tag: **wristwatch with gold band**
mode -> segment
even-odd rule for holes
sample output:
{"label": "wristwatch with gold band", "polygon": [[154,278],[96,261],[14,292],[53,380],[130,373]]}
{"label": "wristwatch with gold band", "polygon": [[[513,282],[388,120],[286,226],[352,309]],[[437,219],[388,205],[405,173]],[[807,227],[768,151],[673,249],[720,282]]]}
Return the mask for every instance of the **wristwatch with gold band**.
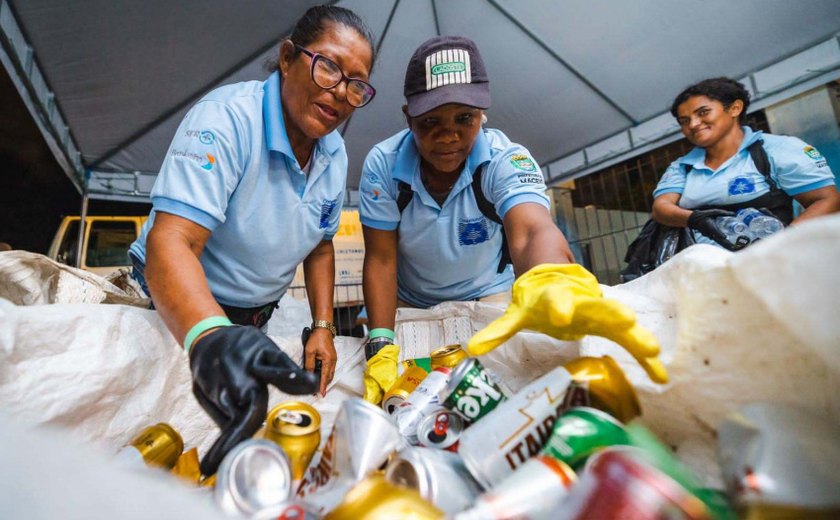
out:
{"label": "wristwatch with gold band", "polygon": [[337,334],[337,330],[334,324],[328,321],[324,320],[313,320],[311,327],[312,329],[319,328],[327,329],[331,332],[333,339]]}

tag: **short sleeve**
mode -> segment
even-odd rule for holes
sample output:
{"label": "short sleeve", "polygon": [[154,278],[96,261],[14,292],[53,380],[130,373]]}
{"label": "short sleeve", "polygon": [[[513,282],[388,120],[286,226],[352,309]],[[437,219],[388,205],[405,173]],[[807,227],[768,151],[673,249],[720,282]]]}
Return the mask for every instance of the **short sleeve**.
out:
{"label": "short sleeve", "polygon": [[482,189],[484,193],[493,204],[499,217],[503,219],[508,211],[516,205],[528,202],[533,202],[549,208],[549,201],[545,193],[546,187],[541,170],[527,149],[521,146],[513,145],[492,158],[482,177]]}
{"label": "short sleeve", "polygon": [[773,165],[773,177],[781,189],[792,196],[835,184],[834,176],[825,159],[816,148],[795,137],[785,136],[765,136],[765,148]]}
{"label": "short sleeve", "polygon": [[360,220],[363,225],[371,228],[388,231],[397,229],[400,219],[400,213],[396,203],[396,195],[394,187],[394,182],[391,178],[390,171],[385,157],[379,148],[374,147],[368,154],[364,163],[361,176],[359,192],[360,201],[359,206]]}
{"label": "short sleeve", "polygon": [[161,167],[159,174],[151,193],[152,202],[155,210],[174,214],[192,221],[210,230],[225,221],[225,215],[230,197],[237,185],[243,171],[242,166],[246,151],[244,144],[251,139],[225,104],[213,101],[202,101],[195,105],[187,114],[178,128]]}
{"label": "short sleeve", "polygon": [[335,207],[330,215],[330,219],[327,225],[327,229],[324,235],[324,240],[332,240],[336,233],[338,233],[338,228],[341,224],[341,210],[344,209],[344,197],[339,197],[335,202]]}
{"label": "short sleeve", "polygon": [[680,162],[676,161],[669,165],[665,172],[660,179],[653,193],[654,198],[667,193],[673,193],[682,194],[684,190],[686,182],[686,174],[685,169]]}

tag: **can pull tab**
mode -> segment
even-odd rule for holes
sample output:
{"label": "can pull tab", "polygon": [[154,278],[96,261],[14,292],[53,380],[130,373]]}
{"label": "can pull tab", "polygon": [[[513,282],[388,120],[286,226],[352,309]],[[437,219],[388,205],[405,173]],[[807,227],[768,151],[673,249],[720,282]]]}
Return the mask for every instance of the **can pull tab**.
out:
{"label": "can pull tab", "polygon": [[305,414],[300,413],[292,410],[283,410],[277,417],[278,420],[285,423],[297,425],[301,427],[309,426],[312,422],[312,418]]}
{"label": "can pull tab", "polygon": [[449,419],[447,414],[439,414],[435,421],[434,432],[436,435],[443,436],[447,433],[449,425],[448,424]]}

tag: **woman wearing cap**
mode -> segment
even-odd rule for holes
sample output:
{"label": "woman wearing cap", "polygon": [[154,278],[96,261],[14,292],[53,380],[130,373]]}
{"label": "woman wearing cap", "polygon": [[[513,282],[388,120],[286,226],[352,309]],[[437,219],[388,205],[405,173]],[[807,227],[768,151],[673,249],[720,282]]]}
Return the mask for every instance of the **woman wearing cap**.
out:
{"label": "woman wearing cap", "polygon": [[[786,225],[815,217],[840,211],[840,195],[835,186],[834,176],[824,159],[817,150],[796,137],[764,134],[745,125],[744,121],[750,101],[750,94],[740,82],[724,77],[707,79],[685,89],[673,101],[671,111],[687,140],[697,147],[672,163],[664,173],[654,192],[653,220],[669,226],[690,228],[696,241],[733,249],[737,248],[716,225],[716,218],[734,215],[734,211],[746,208],[761,208],[771,213]],[[795,198],[805,209],[795,220],[792,202]]]}
{"label": "woman wearing cap", "polygon": [[[323,394],[333,376],[336,360],[333,338],[334,253],[331,239],[336,232],[345,190],[347,159],[343,140],[336,129],[356,109],[368,103],[376,92],[368,83],[373,57],[372,35],[358,16],[344,7],[321,6],[309,9],[281,45],[277,70],[264,82],[253,81],[223,86],[207,94],[188,112],[177,131],[151,194],[153,212],[139,239],[130,249],[136,279],[148,288],[161,318],[189,353],[194,392],[199,402],[223,431],[202,462],[202,473],[213,474],[226,451],[258,430],[267,412],[268,382],[291,394],[313,393],[319,386],[313,371],[316,360],[322,362],[320,389]],[[290,284],[297,266],[302,261],[314,324],[304,352],[306,372],[289,359],[260,329]]]}
{"label": "woman wearing cap", "polygon": [[[407,68],[404,87],[407,103],[403,108],[408,128],[375,146],[365,159],[360,186],[360,213],[366,249],[363,277],[365,300],[371,330],[366,346],[366,399],[377,403],[395,378],[399,352],[394,340],[395,311],[398,306],[429,307],[444,301],[474,300],[508,302],[513,288],[513,300],[503,322],[490,327],[472,339],[469,348],[472,354],[487,352],[523,327],[576,336],[590,332],[583,327],[571,332],[566,326],[581,326],[580,319],[604,303],[596,279],[573,261],[567,242],[551,218],[542,173],[526,148],[510,141],[500,130],[482,128],[484,110],[490,107],[489,79],[475,42],[463,37],[443,36],[425,41],[414,53]],[[567,324],[547,319],[548,313],[567,313],[574,308],[578,314]],[[555,310],[549,300],[558,290],[567,296],[565,309]],[[638,329],[631,311],[622,309],[625,330]],[[648,334],[641,343],[645,352],[659,351],[654,338]],[[581,297],[587,299],[588,308],[574,307]],[[518,291],[517,286],[530,287],[527,291]]]}

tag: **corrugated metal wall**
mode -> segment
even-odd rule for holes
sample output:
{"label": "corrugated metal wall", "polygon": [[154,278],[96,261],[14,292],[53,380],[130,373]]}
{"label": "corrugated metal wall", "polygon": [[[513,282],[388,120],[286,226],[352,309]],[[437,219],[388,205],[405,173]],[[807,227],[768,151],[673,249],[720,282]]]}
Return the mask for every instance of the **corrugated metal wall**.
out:
{"label": "corrugated metal wall", "polygon": [[[661,176],[670,163],[690,151],[692,147],[684,138],[657,149],[589,175],[552,188],[558,225],[565,234],[578,261],[594,273],[601,283],[611,285],[620,284],[619,273],[626,265],[624,258],[628,245],[635,239],[645,222],[649,219],[653,201],[652,193]],[[753,128],[768,131],[767,121],[762,110],[748,115],[748,122]]]}

